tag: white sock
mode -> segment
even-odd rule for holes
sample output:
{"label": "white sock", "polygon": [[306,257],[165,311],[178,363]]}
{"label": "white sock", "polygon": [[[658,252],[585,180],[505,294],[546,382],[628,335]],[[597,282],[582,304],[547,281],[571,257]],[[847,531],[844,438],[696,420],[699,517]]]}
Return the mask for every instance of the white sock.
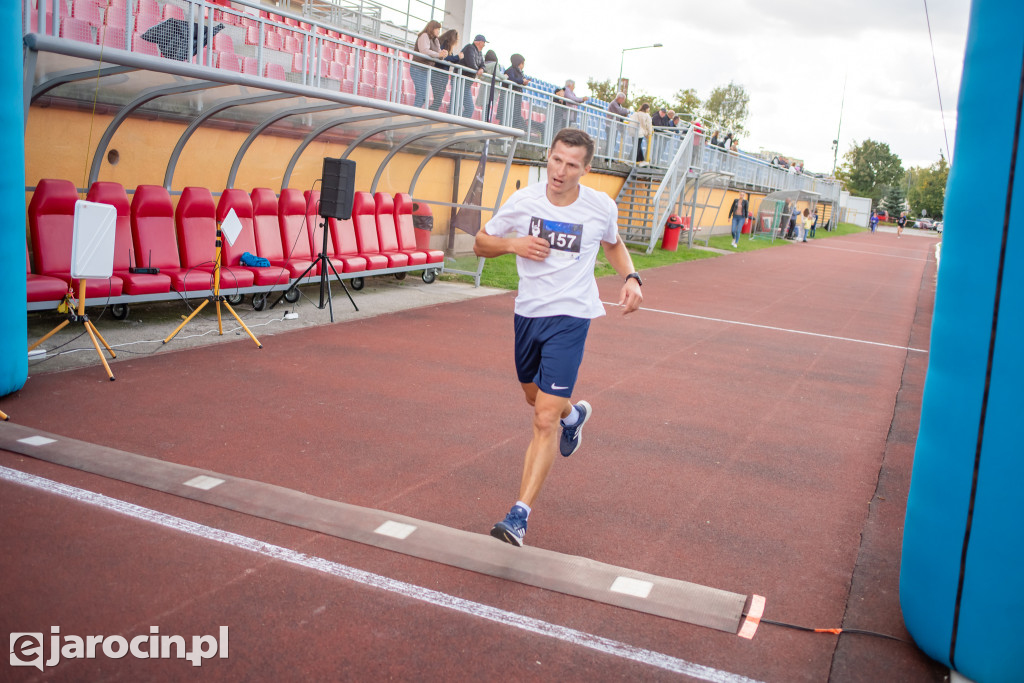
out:
{"label": "white sock", "polygon": [[528,505],[521,501],[517,501],[515,505],[520,507],[524,509],[526,512],[527,519],[528,518],[530,513],[531,513],[531,509]]}
{"label": "white sock", "polygon": [[578,422],[580,415],[579,411],[574,404],[572,405],[570,414],[566,417],[561,420],[562,424],[565,426],[573,426]]}

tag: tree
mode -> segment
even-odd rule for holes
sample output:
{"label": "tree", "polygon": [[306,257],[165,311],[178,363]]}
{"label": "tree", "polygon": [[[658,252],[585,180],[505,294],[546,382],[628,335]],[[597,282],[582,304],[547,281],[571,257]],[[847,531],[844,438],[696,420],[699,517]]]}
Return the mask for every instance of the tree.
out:
{"label": "tree", "polygon": [[887,211],[890,215],[897,215],[906,209],[906,196],[901,183],[889,187],[883,195],[881,202],[881,207]]}
{"label": "tree", "polygon": [[879,205],[883,196],[889,188],[900,184],[904,176],[904,171],[901,159],[891,151],[887,143],[881,143],[868,139],[859,145],[854,144],[844,156],[844,162],[837,171],[836,176],[845,183],[847,189],[855,196],[871,197],[873,205]]}
{"label": "tree", "polygon": [[736,136],[746,134],[745,124],[749,114],[749,96],[743,86],[730,81],[728,85],[714,88],[708,98],[704,102],[701,108],[702,115],[719,126],[725,131],[731,132]]}
{"label": "tree", "polygon": [[926,168],[913,168],[911,175],[914,180],[907,194],[908,201],[911,213],[919,216],[924,215],[938,219],[943,216],[944,208],[945,189],[947,184],[949,168],[944,156],[940,150],[940,157],[939,161]]}
{"label": "tree", "polygon": [[610,102],[614,99],[617,93],[614,82],[610,79],[602,81],[598,81],[593,78],[587,78],[587,85],[592,98]]}
{"label": "tree", "polygon": [[[650,104],[652,115],[659,108],[663,106],[668,108],[668,104],[664,99],[647,93],[637,85],[631,84],[630,90],[624,105],[627,109],[634,111],[638,109],[640,105],[646,102]],[[598,81],[593,78],[588,78],[587,85],[592,97],[598,99],[609,102],[613,100],[617,93],[613,80]]]}
{"label": "tree", "polygon": [[672,103],[671,108],[680,116],[681,120],[690,121],[700,111],[701,105],[701,101],[694,88],[677,90],[672,97]]}

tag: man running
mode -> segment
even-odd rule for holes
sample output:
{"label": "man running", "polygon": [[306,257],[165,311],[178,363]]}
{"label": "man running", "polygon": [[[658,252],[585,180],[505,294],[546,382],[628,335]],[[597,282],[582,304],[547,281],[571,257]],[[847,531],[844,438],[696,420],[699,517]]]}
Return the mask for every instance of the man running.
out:
{"label": "man running", "polygon": [[906,212],[901,212],[901,214],[897,221],[898,228],[897,233],[898,238],[901,237],[902,233],[907,221]]}
{"label": "man running", "polygon": [[578,183],[589,170],[594,153],[594,140],[578,129],[564,129],[556,133],[547,157],[547,182],[530,185],[514,193],[476,236],[475,253],[486,259],[515,253],[520,282],[514,315],[516,371],[527,402],[533,409],[533,435],[525,456],[519,497],[503,521],[494,524],[491,535],[516,546],[522,546],[532,506],[554,461],[556,449],[566,458],[576,452],[582,443],[582,428],[594,412],[587,401],[570,402],[591,319],[604,315],[593,270],[600,246],[607,260],[624,280],[619,299],[624,315],[636,310],[642,302],[641,281],[626,247],[618,235],[616,203],[608,196]]}

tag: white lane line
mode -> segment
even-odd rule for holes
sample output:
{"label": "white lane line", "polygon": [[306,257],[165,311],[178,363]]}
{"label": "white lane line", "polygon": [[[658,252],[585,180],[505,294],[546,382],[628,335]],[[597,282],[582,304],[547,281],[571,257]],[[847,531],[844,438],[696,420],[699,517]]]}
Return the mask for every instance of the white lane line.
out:
{"label": "white lane line", "polygon": [[[638,310],[650,312],[689,318],[762,329],[816,337],[828,339],[890,348],[913,352],[927,353],[927,349],[923,349],[871,341],[798,330],[731,320],[663,310],[642,307]],[[618,307],[618,303],[602,302],[605,306]]]}
{"label": "white lane line", "polygon": [[713,683],[758,683],[753,679],[555,624],[536,619],[343,565],[318,557],[309,555],[230,532],[210,527],[89,491],[5,467],[0,465],[0,479],[37,489],[201,538],[225,544],[233,547],[431,604],[600,652]]}

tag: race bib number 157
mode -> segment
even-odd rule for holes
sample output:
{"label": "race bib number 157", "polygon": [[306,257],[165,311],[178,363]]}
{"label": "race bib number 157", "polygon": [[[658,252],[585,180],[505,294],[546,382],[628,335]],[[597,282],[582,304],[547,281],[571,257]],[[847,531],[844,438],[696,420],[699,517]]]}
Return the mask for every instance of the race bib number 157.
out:
{"label": "race bib number 157", "polygon": [[552,250],[578,255],[581,250],[583,224],[575,224],[552,221],[537,217],[532,217],[530,225],[530,234],[544,239],[548,241]]}

